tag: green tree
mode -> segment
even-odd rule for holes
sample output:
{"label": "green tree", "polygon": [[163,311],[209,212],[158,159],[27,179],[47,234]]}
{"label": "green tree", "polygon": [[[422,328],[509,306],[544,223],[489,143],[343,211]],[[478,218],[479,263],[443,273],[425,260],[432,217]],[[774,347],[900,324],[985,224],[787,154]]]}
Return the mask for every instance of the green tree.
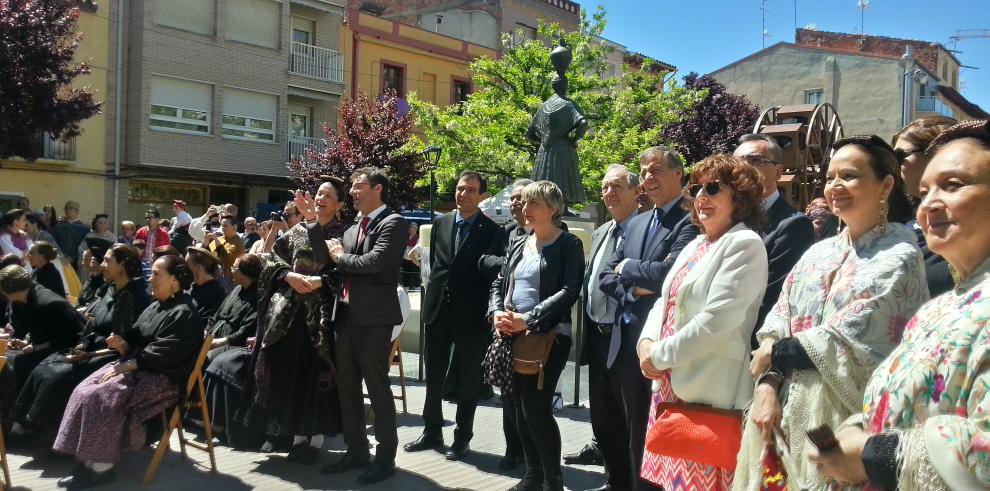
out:
{"label": "green tree", "polygon": [[601,7],[589,18],[583,11],[580,30],[568,33],[557,25],[539,22],[537,38],[512,47],[508,34],[503,36],[503,56],[497,59],[482,56],[469,66],[475,89],[466,102],[441,108],[410,95],[410,104],[423,138],[414,137],[411,146],[419,148],[428,144],[440,146],[444,150],[436,170],[440,185],[452,183],[460,171],[470,168],[482,171],[502,182],[530,175],[538,148],[524,136],[533,114],[552,93],[550,82],[554,73],[549,57],[551,49],[543,40],[564,41],[571,47],[573,59],[568,72],[569,96],[581,108],[592,128],[578,146],[583,181],[588,195],[593,198],[600,194],[600,180],[605,168],[614,163],[638,165],[636,157],[640,151],[658,141],[662,128],[683,118],[693,103],[700,99],[699,94],[668,84],[663,88],[662,75],[650,73],[648,65],[634,71],[625,66],[620,79],[605,76],[608,55],[612,49],[600,40],[605,26],[605,10]]}

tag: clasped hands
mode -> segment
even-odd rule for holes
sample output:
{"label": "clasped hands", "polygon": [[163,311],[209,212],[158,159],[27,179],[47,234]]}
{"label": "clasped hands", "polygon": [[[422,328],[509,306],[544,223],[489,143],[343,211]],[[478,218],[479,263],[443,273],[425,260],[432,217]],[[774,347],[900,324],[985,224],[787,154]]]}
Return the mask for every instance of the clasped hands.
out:
{"label": "clasped hands", "polygon": [[651,339],[642,339],[637,345],[637,355],[639,359],[641,371],[644,377],[651,380],[657,380],[662,376],[663,370],[657,369],[653,363],[651,357],[651,350],[655,341]]}
{"label": "clasped hands", "polygon": [[300,294],[308,294],[322,287],[322,278],[319,276],[308,276],[293,272],[288,272],[285,277],[285,280],[293,290]]}
{"label": "clasped hands", "polygon": [[498,311],[493,316],[493,326],[498,333],[504,337],[510,337],[529,329],[522,314],[510,311]]}

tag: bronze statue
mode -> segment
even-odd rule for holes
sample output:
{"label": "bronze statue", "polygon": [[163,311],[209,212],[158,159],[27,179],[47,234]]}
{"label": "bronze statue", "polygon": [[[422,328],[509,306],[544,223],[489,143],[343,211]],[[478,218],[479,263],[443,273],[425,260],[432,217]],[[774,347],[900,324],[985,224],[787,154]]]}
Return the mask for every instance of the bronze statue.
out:
{"label": "bronze statue", "polygon": [[545,101],[535,115],[526,133],[526,138],[540,145],[532,175],[533,180],[548,180],[556,183],[561,190],[568,204],[583,203],[586,199],[579,170],[577,148],[577,142],[587,131],[588,123],[577,104],[566,97],[567,83],[566,71],[571,61],[571,52],[568,46],[562,42],[550,55],[556,72],[551,84],[555,93]]}

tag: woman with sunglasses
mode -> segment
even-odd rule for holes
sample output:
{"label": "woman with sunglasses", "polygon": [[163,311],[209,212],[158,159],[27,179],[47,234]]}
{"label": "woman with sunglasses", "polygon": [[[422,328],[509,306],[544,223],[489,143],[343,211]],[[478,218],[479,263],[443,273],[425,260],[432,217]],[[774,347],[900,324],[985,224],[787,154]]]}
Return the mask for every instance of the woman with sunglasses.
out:
{"label": "woman with sunglasses", "polygon": [[[757,170],[740,158],[717,154],[700,162],[690,176],[689,196],[684,202],[701,233],[682,250],[663,284],[660,301],[656,302],[645,323],[637,348],[643,374],[653,381],[654,394],[649,419],[651,427],[663,413],[657,405],[683,402],[733,410],[743,410],[752,396],[752,383],[746,372],[751,337],[767,282],[768,264],[766,249],[758,232],[767,220],[762,204],[762,178]],[[648,449],[644,452],[642,477],[670,491],[698,489],[725,490],[731,487],[733,472],[729,469],[653,452]]]}
{"label": "woman with sunglasses", "polygon": [[879,137],[872,135],[838,140],[826,174],[825,197],[837,217],[846,225],[837,236],[815,243],[789,273],[780,296],[756,336],[760,344],[749,367],[757,386],[745,429],[735,478],[738,489],[757,489],[767,479],[786,480],[787,489],[823,489],[827,484],[816,466],[807,459],[812,446],[806,432],[825,424],[835,429],[852,413],[860,411],[865,386],[872,372],[898,343],[907,320],[929,298],[921,255],[912,232],[903,224],[913,217],[893,149]]}
{"label": "woman with sunglasses", "polygon": [[[912,201],[915,211],[922,197],[919,188],[919,182],[932,156],[928,150],[931,143],[943,132],[957,122],[955,119],[943,116],[930,116],[915,120],[893,135],[892,144],[901,165],[900,172],[905,184],[905,189]],[[953,284],[948,265],[941,256],[930,251],[918,222],[912,218],[907,224],[915,233],[925,261],[926,277],[930,293],[933,297],[950,290]]]}

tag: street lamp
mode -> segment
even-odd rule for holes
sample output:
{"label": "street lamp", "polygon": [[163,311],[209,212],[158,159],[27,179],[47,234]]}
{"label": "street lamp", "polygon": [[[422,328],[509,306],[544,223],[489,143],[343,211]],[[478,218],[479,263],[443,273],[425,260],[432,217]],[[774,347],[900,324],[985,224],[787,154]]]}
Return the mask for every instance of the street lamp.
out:
{"label": "street lamp", "polygon": [[[441,147],[433,146],[429,146],[421,153],[429,166],[430,174],[430,181],[429,194],[430,206],[429,208],[431,229],[435,222],[435,202],[436,186],[435,171],[438,165],[442,151]],[[425,325],[423,313],[423,307],[426,283],[420,292],[420,312],[419,348],[418,381],[424,381],[425,329]],[[434,252],[430,250],[430,255]]]}

